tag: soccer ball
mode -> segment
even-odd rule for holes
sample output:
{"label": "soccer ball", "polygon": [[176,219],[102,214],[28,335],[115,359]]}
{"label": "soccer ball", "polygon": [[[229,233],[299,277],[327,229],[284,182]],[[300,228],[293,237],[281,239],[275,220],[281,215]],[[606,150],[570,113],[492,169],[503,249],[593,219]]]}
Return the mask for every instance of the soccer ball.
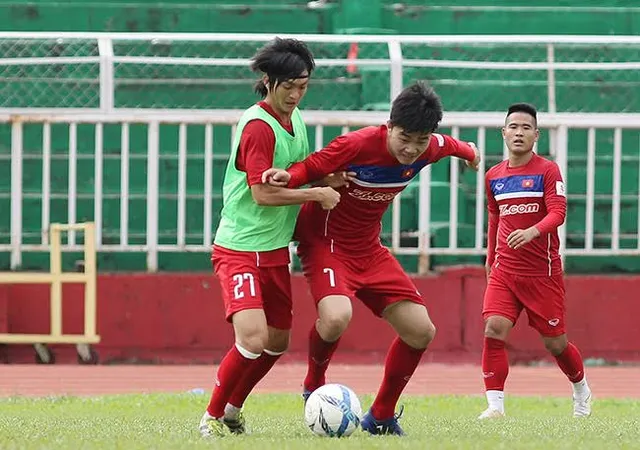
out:
{"label": "soccer ball", "polygon": [[337,384],[326,384],[315,390],[309,397],[305,405],[305,422],[312,432],[320,436],[337,437],[343,437],[348,436],[358,429],[362,415],[362,409],[359,399],[351,389],[343,385]]}

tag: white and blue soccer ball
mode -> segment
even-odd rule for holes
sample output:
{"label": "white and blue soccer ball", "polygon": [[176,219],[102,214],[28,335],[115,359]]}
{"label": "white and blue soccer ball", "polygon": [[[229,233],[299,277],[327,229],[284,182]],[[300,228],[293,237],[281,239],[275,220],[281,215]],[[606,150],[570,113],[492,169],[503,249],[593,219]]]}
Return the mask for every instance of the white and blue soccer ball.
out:
{"label": "white and blue soccer ball", "polygon": [[340,384],[326,384],[315,390],[309,397],[305,405],[305,422],[312,432],[320,436],[335,437],[345,437],[350,435],[359,428],[362,415],[362,407],[357,395],[349,388]]}

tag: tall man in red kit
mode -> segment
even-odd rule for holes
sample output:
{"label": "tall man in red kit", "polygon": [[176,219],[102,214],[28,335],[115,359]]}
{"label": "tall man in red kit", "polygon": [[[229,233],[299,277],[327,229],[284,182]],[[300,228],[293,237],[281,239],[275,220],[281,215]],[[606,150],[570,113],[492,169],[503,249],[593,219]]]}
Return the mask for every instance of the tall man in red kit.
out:
{"label": "tall man in red kit", "polygon": [[523,309],[527,312],[529,323],[541,336],[546,348],[555,358],[559,367],[573,385],[573,416],[584,417],[591,415],[591,392],[586,380],[582,358],[576,346],[569,342],[565,330],[565,294],[557,228],[563,224],[566,214],[566,198],[565,187],[558,165],[532,152],[539,135],[536,110],[531,104],[519,103],[509,107],[502,134],[509,151],[509,158],[493,167],[485,174],[489,216],[488,229],[488,251],[486,265],[488,285],[484,296],[483,315],[485,326],[482,365],[488,408],[480,415],[480,419],[504,417],[504,387],[509,369],[505,341]]}
{"label": "tall man in red kit", "polygon": [[339,194],[329,187],[298,189],[275,188],[261,182],[262,172],[274,165],[286,167],[307,157],[309,149],[306,128],[298,106],[307,91],[310,77],[315,65],[312,53],[300,40],[276,38],[259,49],[252,59],[251,69],[261,74],[254,90],[264,99],[245,110],[238,124],[223,182],[223,207],[212,250],[212,261],[221,289],[227,321],[233,325],[235,342],[220,363],[210,399],[199,425],[200,433],[205,437],[219,438],[229,434],[240,434],[246,431],[242,408],[245,400],[258,382],[265,376],[288,347],[292,318],[292,300],[289,267],[289,245],[295,228],[299,205],[309,201],[317,201],[331,209],[339,202]]}
{"label": "tall man in red kit", "polygon": [[395,409],[398,400],[436,331],[420,293],[397,261],[380,241],[381,220],[392,201],[424,167],[448,156],[463,158],[476,171],[480,160],[476,147],[435,132],[442,118],[442,105],[434,90],[417,82],[403,90],[393,102],[389,121],[384,125],[367,127],[336,138],[326,148],[314,153],[302,162],[294,164],[286,171],[273,169],[264,173],[263,179],[275,184],[282,182],[291,188],[301,186],[332,173],[347,173],[349,184],[340,189],[341,201],[329,214],[309,201],[301,208],[294,236],[299,242],[298,253],[318,311],[318,319],[310,331],[309,340],[308,371],[304,383],[304,397],[325,383],[325,371],[352,316],[352,299],[359,299],[376,315],[388,321],[398,334],[387,354],[383,381],[369,412],[363,417],[362,428],[369,433],[403,435]]}

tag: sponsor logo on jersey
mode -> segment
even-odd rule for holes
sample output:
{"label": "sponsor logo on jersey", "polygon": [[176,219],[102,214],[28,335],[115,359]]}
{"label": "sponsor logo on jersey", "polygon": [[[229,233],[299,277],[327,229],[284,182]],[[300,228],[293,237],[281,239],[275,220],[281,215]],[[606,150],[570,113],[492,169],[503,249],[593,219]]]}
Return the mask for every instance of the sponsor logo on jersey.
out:
{"label": "sponsor logo on jersey", "polygon": [[354,189],[348,192],[351,196],[357,199],[365,201],[380,202],[391,202],[398,193],[396,192],[377,192],[367,191],[359,189]]}
{"label": "sponsor logo on jersey", "polygon": [[525,203],[527,204],[508,205],[504,204],[499,206],[500,216],[504,216],[520,214],[538,213],[540,206],[538,203]]}

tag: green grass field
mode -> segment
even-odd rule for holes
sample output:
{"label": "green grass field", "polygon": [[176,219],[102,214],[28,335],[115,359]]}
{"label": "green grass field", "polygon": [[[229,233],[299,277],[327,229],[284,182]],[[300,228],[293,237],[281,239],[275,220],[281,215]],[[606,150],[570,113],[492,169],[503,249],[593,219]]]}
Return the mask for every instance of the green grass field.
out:
{"label": "green grass field", "polygon": [[[205,448],[268,450],[303,449],[382,449],[390,447],[405,449],[516,449],[585,449],[640,448],[640,401],[595,399],[593,416],[588,419],[572,419],[571,414],[572,405],[570,398],[534,398],[512,397],[507,399],[507,419],[480,423],[475,417],[486,407],[483,397],[402,397],[406,412],[401,420],[408,437],[371,437],[359,431],[347,439],[325,438],[313,436],[303,423],[302,402],[299,396],[290,394],[268,395],[255,395],[246,403],[245,414],[252,434],[243,436],[231,436],[214,441],[203,440],[198,434],[197,426],[208,399],[206,395],[184,394],[155,394],[151,395],[127,395],[89,398],[63,397],[36,399],[17,397],[0,399],[0,449],[79,449],[100,448],[136,449]],[[369,407],[372,396],[362,396],[363,406]]]}

